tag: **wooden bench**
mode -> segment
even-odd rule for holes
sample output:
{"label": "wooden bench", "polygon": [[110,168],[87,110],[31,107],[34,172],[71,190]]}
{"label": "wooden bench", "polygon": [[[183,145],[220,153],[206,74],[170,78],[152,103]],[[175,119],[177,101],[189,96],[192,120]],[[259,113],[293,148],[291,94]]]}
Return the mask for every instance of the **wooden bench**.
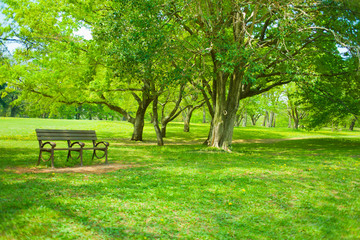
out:
{"label": "wooden bench", "polygon": [[[105,157],[105,163],[108,164],[108,149],[109,143],[105,142],[96,142],[97,140],[96,132],[93,130],[65,130],[43,129],[36,129],[37,138],[39,142],[39,146],[40,150],[39,157],[37,165],[39,165],[41,160],[45,162],[51,160],[51,167],[54,168],[54,150],[64,150],[68,151],[67,162],[71,158],[73,158],[71,153],[75,151],[80,153],[77,159],[81,158],[80,159],[81,166],[83,166],[83,150],[93,150],[92,160],[95,156],[99,159]],[[64,148],[56,148],[56,143],[50,141],[67,141],[68,147]],[[85,143],[81,142],[81,140],[85,140],[92,141],[92,147],[85,147]],[[43,152],[50,152],[50,158],[46,160],[43,159]],[[95,151],[101,151],[105,154],[99,158]]]}

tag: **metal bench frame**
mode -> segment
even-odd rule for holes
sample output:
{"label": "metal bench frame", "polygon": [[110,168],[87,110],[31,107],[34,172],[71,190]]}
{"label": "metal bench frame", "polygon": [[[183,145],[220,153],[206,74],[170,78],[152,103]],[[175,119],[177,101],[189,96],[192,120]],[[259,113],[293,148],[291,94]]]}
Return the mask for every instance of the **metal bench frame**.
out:
{"label": "metal bench frame", "polygon": [[[46,161],[51,161],[51,167],[54,168],[54,150],[68,150],[67,162],[69,158],[73,159],[72,155],[72,151],[79,152],[79,156],[75,159],[80,159],[81,166],[83,166],[83,150],[93,150],[92,160],[95,157],[99,159],[105,157],[105,163],[108,164],[108,151],[109,143],[101,141],[96,143],[97,139],[96,132],[93,130],[68,130],[46,129],[35,129],[39,143],[39,147],[40,151],[37,165],[39,165],[41,161],[48,162]],[[68,147],[66,148],[56,148],[56,143],[50,141],[67,141]],[[85,143],[79,141],[82,140],[88,140],[92,141],[92,147],[85,147]],[[43,152],[50,152],[50,159],[44,159],[43,157]],[[100,158],[95,151],[101,151],[105,153]]]}

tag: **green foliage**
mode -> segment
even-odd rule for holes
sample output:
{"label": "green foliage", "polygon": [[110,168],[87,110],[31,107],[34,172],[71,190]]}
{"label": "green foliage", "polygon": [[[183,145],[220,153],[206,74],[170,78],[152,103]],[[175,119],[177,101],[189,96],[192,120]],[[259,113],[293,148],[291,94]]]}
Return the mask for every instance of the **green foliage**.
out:
{"label": "green foliage", "polygon": [[[360,84],[358,74],[347,76],[342,76],[326,78],[322,78],[322,81],[314,81],[314,82],[301,85],[298,94],[302,97],[302,101],[305,105],[309,115],[307,118],[307,126],[310,128],[320,127],[333,122],[339,123],[341,121],[348,118],[350,116],[357,118],[360,116],[360,97],[358,89],[360,88]],[[347,80],[351,77],[351,81]]]}

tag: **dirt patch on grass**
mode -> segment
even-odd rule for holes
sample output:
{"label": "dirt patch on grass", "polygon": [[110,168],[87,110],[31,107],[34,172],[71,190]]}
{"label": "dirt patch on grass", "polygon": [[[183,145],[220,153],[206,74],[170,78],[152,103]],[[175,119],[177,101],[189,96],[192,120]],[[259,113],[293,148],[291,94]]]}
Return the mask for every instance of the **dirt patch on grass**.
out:
{"label": "dirt patch on grass", "polygon": [[122,169],[132,168],[136,167],[140,167],[140,165],[132,164],[126,164],[113,163],[109,164],[95,165],[90,166],[76,167],[54,168],[22,168],[18,167],[9,169],[5,169],[5,171],[7,171],[16,173],[20,174],[27,173],[88,173],[99,174],[116,171]]}

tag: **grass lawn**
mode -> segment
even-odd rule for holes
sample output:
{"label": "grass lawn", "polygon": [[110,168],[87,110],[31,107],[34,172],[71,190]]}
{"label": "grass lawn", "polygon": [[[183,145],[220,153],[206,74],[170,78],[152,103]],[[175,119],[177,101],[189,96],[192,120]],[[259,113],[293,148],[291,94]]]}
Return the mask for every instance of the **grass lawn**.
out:
{"label": "grass lawn", "polygon": [[[235,128],[234,135],[233,153],[227,153],[201,145],[207,135],[208,125],[192,124],[190,133],[182,132],[182,123],[170,123],[164,148],[156,146],[153,128],[149,123],[145,126],[143,143],[134,143],[129,141],[132,131],[132,125],[122,122],[0,118],[0,239],[44,239],[48,238],[73,239],[284,239],[360,239],[360,130],[333,132],[326,130],[315,132],[277,128],[273,129],[259,127]],[[18,174],[16,169],[42,169],[50,167],[48,162],[36,167],[38,148],[34,128],[83,129],[96,129],[99,139],[110,142],[109,164],[121,164],[133,166],[106,173],[60,173],[56,172],[40,173],[29,172]],[[65,162],[66,152],[55,152],[55,166],[71,168],[80,164],[76,161]],[[91,151],[84,155],[84,166],[103,164],[103,160],[91,161]],[[280,141],[257,142],[253,139],[284,139]]]}

